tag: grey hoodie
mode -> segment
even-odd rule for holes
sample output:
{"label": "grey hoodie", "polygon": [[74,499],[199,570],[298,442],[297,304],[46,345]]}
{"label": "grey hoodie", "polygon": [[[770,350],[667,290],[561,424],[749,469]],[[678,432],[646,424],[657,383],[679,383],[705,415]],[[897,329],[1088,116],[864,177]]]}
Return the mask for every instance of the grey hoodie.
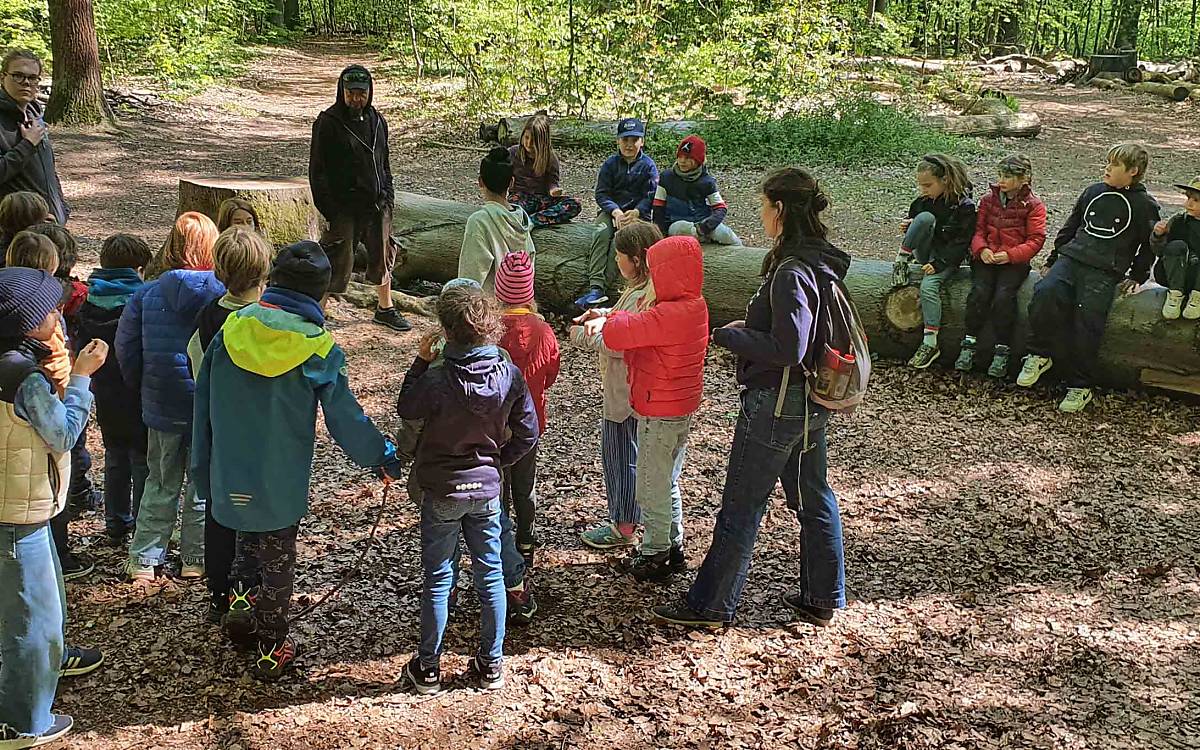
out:
{"label": "grey hoodie", "polygon": [[31,124],[42,120],[42,107],[38,101],[31,102],[23,112],[7,93],[0,89],[0,198],[19,191],[30,191],[40,194],[47,202],[57,222],[64,226],[70,215],[69,207],[63,197],[62,189],[56,171],[53,150],[48,133],[36,147],[21,137],[19,129],[22,124]]}
{"label": "grey hoodie", "polygon": [[494,294],[495,275],[501,261],[508,253],[525,251],[534,260],[535,248],[530,234],[532,223],[529,217],[521,207],[507,208],[497,203],[489,201],[482,208],[471,215],[466,222],[457,276],[478,281],[486,294]]}

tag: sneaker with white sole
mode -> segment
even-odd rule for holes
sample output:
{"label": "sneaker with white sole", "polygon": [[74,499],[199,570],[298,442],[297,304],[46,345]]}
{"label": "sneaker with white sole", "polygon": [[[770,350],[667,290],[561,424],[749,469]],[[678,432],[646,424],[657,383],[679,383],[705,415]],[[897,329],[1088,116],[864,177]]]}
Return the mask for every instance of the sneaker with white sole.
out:
{"label": "sneaker with white sole", "polygon": [[924,343],[922,343],[907,364],[917,369],[926,369],[932,365],[940,356],[940,350],[936,345],[932,346]]}
{"label": "sneaker with white sole", "polygon": [[1188,298],[1188,302],[1182,313],[1182,318],[1186,320],[1200,320],[1200,291],[1192,291]]}
{"label": "sneaker with white sole", "polygon": [[204,578],[206,570],[203,564],[183,564],[180,573],[180,578],[187,580],[196,580]]}
{"label": "sneaker with white sole", "polygon": [[1172,290],[1167,290],[1166,297],[1162,310],[1162,317],[1167,320],[1175,320],[1179,318],[1181,314],[1183,305],[1184,295],[1182,291]]}
{"label": "sneaker with white sole", "polygon": [[586,531],[581,536],[583,543],[591,548],[603,550],[632,546],[637,543],[635,534],[625,535],[611,522]]}
{"label": "sneaker with white sole", "polygon": [[1066,395],[1059,405],[1059,410],[1065,413],[1076,413],[1082,411],[1093,399],[1093,393],[1091,388],[1069,388]]}
{"label": "sneaker with white sole", "polygon": [[52,724],[47,730],[37,735],[23,734],[8,724],[0,723],[0,750],[23,750],[27,748],[39,747],[51,743],[67,734],[73,727],[73,719],[69,716],[61,714],[51,714]]}
{"label": "sneaker with white sole", "polygon": [[489,664],[485,663],[480,656],[474,656],[469,664],[468,670],[478,681],[481,690],[495,690],[503,687],[505,681],[502,660]]}
{"label": "sneaker with white sole", "polygon": [[1039,355],[1029,354],[1024,358],[1022,368],[1016,381],[1018,385],[1025,387],[1029,387],[1037,383],[1041,376],[1053,366],[1053,360],[1049,357],[1044,357]]}
{"label": "sneaker with white sole", "polygon": [[997,344],[994,348],[993,357],[987,371],[988,376],[996,378],[1004,378],[1008,375],[1010,355],[1010,349],[1007,345]]}
{"label": "sneaker with white sole", "polygon": [[153,582],[155,578],[155,566],[142,565],[134,561],[127,561],[124,572],[126,581],[131,582]]}
{"label": "sneaker with white sole", "polygon": [[420,695],[434,695],[441,692],[442,687],[440,679],[440,668],[436,667],[430,668],[424,668],[421,664],[419,657],[414,656],[405,667],[404,674],[415,690]]}
{"label": "sneaker with white sole", "polygon": [[103,653],[99,649],[69,646],[65,649],[61,672],[61,676],[66,677],[82,676],[96,670],[104,663]]}

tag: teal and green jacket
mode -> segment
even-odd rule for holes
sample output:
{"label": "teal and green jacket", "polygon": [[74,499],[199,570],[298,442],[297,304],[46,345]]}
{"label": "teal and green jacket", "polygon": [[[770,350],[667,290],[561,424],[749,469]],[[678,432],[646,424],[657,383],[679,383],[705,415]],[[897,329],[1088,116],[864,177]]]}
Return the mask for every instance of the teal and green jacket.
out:
{"label": "teal and green jacket", "polygon": [[395,449],[366,416],[349,388],[345,355],[325,329],[320,308],[313,299],[285,288],[268,288],[261,300],[230,315],[206,351],[197,380],[191,466],[198,495],[211,498],[213,516],[218,523],[231,529],[256,532],[278,530],[296,524],[307,512],[317,406],[320,402],[329,433],[353,461],[363,467],[396,466]]}

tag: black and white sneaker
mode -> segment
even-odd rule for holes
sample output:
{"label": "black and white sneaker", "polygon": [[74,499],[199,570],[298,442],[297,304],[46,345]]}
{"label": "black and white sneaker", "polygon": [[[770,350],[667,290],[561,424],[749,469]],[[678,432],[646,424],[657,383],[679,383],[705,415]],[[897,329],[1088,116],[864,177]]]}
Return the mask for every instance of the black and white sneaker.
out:
{"label": "black and white sneaker", "polygon": [[104,663],[103,653],[99,649],[69,646],[65,649],[61,673],[62,677],[72,677],[85,675],[95,670]]}
{"label": "black and white sneaker", "polygon": [[419,695],[433,695],[439,693],[442,688],[440,678],[440,668],[427,669],[422,667],[418,656],[414,656],[405,667],[405,675]]}
{"label": "black and white sneaker", "polygon": [[479,656],[474,656],[469,664],[469,672],[477,677],[480,689],[487,690],[495,690],[503,687],[505,681],[503,671],[503,664],[501,660],[491,664],[485,664]]}
{"label": "black and white sneaker", "polygon": [[664,582],[676,574],[687,571],[686,561],[681,548],[673,548],[667,551],[651,555],[646,555],[639,552],[625,560],[622,566],[624,571],[640,582]]}
{"label": "black and white sneaker", "polygon": [[52,714],[52,724],[46,731],[38,735],[22,734],[9,725],[0,723],[0,750],[22,750],[26,748],[38,747],[52,742],[64,736],[73,728],[73,720],[70,716],[59,714]]}
{"label": "black and white sneaker", "polygon": [[410,322],[396,311],[394,307],[389,308],[380,308],[376,310],[373,318],[373,322],[399,332],[411,330],[412,326]]}
{"label": "black and white sneaker", "polygon": [[60,561],[62,570],[63,580],[68,581],[76,580],[84,577],[92,573],[96,567],[93,562],[88,556],[78,553],[71,553],[67,558]]}

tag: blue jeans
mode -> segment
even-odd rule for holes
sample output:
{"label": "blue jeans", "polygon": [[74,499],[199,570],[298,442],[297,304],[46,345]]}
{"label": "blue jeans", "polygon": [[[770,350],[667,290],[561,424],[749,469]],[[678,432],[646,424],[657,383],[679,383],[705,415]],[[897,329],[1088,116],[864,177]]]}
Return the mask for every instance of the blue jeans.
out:
{"label": "blue jeans", "polygon": [[487,665],[502,661],[507,604],[501,562],[501,502],[499,498],[472,502],[427,497],[423,502],[421,516],[421,536],[424,589],[421,606],[421,637],[418,651],[421,667],[428,669],[438,666],[448,614],[448,600],[454,576],[453,561],[457,554],[460,531],[471,554],[475,587],[481,603],[481,626],[479,656]]}
{"label": "blue jeans", "polygon": [[[799,451],[797,484],[801,503],[798,514],[801,524],[801,576],[799,588],[805,602],[814,607],[837,608],[845,606],[843,542],[840,515],[835,495],[827,483],[826,430],[828,411],[816,404],[808,405],[803,386],[788,388],[779,418],[774,415],[779,389],[755,389],[744,392],[731,450],[722,500],[713,535],[713,542],[685,599],[689,608],[705,616],[725,621],[733,619],[747,577],[758,530],[776,482]],[[808,449],[804,450],[805,408],[809,408]]]}
{"label": "blue jeans", "polygon": [[52,543],[48,524],[35,525],[0,525],[0,724],[7,724],[21,733],[36,735],[47,731],[52,724],[51,709],[63,663],[65,610],[65,593],[60,564]]}
{"label": "blue jeans", "polygon": [[[519,552],[516,542],[516,530],[507,504],[502,501],[500,512],[500,555],[504,585],[508,588],[518,588],[523,584],[526,572],[526,562],[524,556]],[[459,564],[462,544],[458,544],[452,562],[452,590],[458,585],[459,573]]]}

